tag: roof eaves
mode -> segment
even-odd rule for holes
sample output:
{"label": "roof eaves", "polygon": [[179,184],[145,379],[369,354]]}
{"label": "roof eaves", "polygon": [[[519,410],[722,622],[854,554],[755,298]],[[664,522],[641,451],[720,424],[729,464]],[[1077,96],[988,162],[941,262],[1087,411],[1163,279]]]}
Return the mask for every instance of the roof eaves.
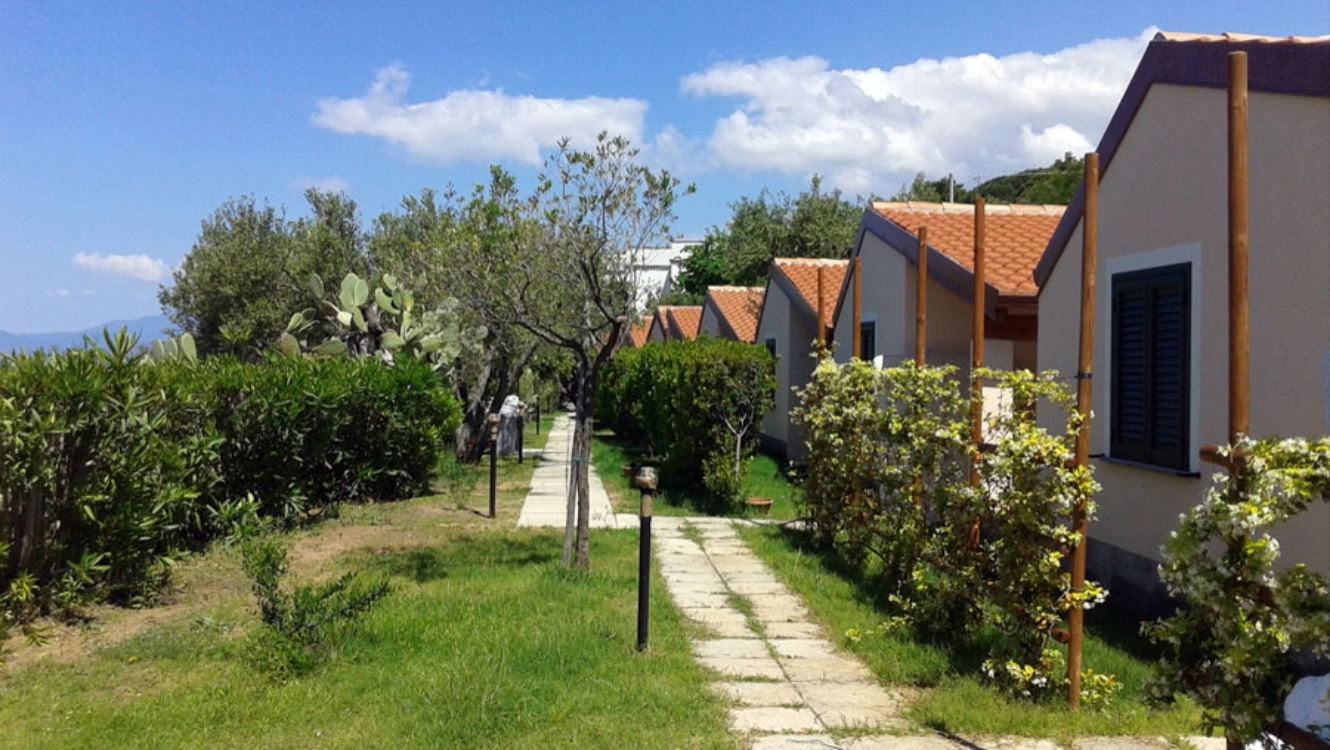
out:
{"label": "roof eaves", "polygon": [[[1219,38],[1160,32],[1149,44],[1106,129],[1098,147],[1101,183],[1150,88],[1157,83],[1210,88],[1226,88],[1228,84],[1228,52],[1245,51],[1249,57],[1248,91],[1309,96],[1330,97],[1330,77],[1323,72],[1330,69],[1330,37],[1284,41],[1227,34]],[[1037,288],[1042,290],[1084,213],[1084,182],[1083,178],[1033,273]]]}

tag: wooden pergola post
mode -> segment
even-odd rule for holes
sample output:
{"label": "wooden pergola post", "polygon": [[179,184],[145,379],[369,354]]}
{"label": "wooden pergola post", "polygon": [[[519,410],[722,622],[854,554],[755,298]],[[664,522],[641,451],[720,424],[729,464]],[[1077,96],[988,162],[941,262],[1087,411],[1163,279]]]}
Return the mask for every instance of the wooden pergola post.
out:
{"label": "wooden pergola post", "polygon": [[825,321],[823,309],[824,303],[824,266],[819,262],[816,273],[817,335],[817,359],[821,360],[825,351]]}
{"label": "wooden pergola post", "polygon": [[[1081,421],[1075,440],[1075,467],[1088,466],[1092,401],[1092,381],[1097,253],[1099,162],[1097,153],[1090,153],[1085,156],[1084,173],[1084,191],[1085,201],[1082,225],[1083,232],[1079,353],[1077,379],[1077,408]],[[1081,605],[1071,607],[1068,618],[1069,639],[1067,664],[1068,704],[1074,708],[1080,706],[1084,610]],[[1072,519],[1073,531],[1079,539],[1072,552],[1071,577],[1070,585],[1073,595],[1084,593],[1087,546],[1088,540],[1087,497],[1078,498]]]}
{"label": "wooden pergola post", "polygon": [[1248,291],[1249,210],[1248,199],[1248,61],[1246,52],[1229,52],[1230,86],[1228,96],[1229,153],[1228,166],[1229,190],[1229,324],[1230,342],[1229,405],[1230,443],[1235,443],[1240,436],[1249,434],[1249,336]]}
{"label": "wooden pergola post", "polygon": [[926,349],[927,273],[927,226],[919,228],[918,238],[916,296],[916,347],[915,358],[916,364],[921,366],[925,365]]}
{"label": "wooden pergola post", "polygon": [[861,278],[860,274],[861,268],[861,258],[857,256],[853,260],[852,315],[852,356],[856,359],[862,359],[861,342]]}
{"label": "wooden pergola post", "polygon": [[[974,374],[984,366],[984,347],[986,304],[984,263],[986,203],[984,198],[980,197],[975,200],[974,211],[973,334],[971,375],[972,379],[972,442],[970,483],[972,487],[979,487],[980,447],[983,441],[982,423],[983,419],[983,379]],[[977,522],[971,531],[971,543],[978,544],[979,528]]]}

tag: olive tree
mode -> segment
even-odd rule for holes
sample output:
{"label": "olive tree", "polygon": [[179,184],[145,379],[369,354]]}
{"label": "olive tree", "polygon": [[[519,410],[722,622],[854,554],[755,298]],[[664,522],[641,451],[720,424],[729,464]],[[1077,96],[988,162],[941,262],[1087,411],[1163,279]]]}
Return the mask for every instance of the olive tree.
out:
{"label": "olive tree", "polygon": [[597,376],[613,355],[635,311],[638,251],[667,237],[681,183],[665,171],[656,172],[637,163],[638,152],[626,138],[601,134],[589,150],[573,149],[565,138],[547,161],[533,193],[521,198],[513,177],[496,166],[487,194],[476,196],[472,203],[482,229],[463,267],[470,278],[462,293],[472,295],[475,306],[486,306],[495,319],[520,327],[538,340],[564,351],[573,359],[572,390],[574,407],[573,470],[569,488],[563,562],[589,568],[589,489],[588,466]]}

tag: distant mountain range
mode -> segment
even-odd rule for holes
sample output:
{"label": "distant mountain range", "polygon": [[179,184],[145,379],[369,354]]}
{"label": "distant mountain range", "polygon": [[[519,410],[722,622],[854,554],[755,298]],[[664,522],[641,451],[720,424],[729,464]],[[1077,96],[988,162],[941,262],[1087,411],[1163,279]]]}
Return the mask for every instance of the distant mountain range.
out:
{"label": "distant mountain range", "polygon": [[23,349],[30,351],[55,347],[61,349],[82,346],[85,335],[99,343],[103,343],[102,332],[104,328],[114,333],[124,326],[131,334],[138,334],[140,344],[147,344],[153,340],[164,337],[163,330],[174,327],[165,315],[151,315],[132,320],[115,320],[80,331],[22,334],[0,331],[0,352],[11,352]]}

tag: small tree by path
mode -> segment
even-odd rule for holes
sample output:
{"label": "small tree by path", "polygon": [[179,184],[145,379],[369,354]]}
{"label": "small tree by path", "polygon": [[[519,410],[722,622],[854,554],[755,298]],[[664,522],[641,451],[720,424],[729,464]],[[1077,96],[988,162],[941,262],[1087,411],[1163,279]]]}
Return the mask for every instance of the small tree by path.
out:
{"label": "small tree by path", "polygon": [[574,437],[563,560],[589,569],[589,461],[596,378],[620,344],[623,329],[632,319],[640,272],[636,270],[638,250],[667,236],[680,183],[665,171],[655,172],[636,163],[638,152],[626,138],[601,134],[590,151],[574,150],[566,139],[549,159],[532,196],[520,198],[514,178],[495,166],[488,194],[476,196],[472,207],[485,215],[481,240],[473,245],[466,265],[472,304],[485,306],[495,319],[521,327],[537,339],[567,352],[573,359]]}

